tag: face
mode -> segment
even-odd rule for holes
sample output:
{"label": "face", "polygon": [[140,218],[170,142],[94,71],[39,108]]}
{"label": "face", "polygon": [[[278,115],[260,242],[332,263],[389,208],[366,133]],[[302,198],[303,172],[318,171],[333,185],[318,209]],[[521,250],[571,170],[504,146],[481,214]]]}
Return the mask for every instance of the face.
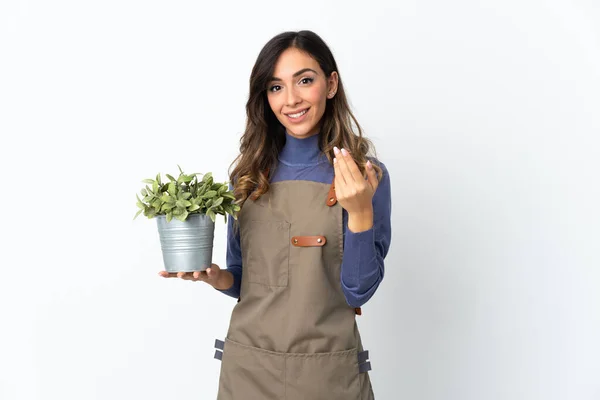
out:
{"label": "face", "polygon": [[304,138],[315,135],[319,132],[321,120],[325,111],[327,99],[333,97],[337,88],[338,76],[335,71],[327,78],[316,60],[306,53],[294,48],[289,48],[282,53],[276,63],[273,77],[267,87],[267,96],[270,107],[277,118],[286,129],[289,134],[298,138]]}

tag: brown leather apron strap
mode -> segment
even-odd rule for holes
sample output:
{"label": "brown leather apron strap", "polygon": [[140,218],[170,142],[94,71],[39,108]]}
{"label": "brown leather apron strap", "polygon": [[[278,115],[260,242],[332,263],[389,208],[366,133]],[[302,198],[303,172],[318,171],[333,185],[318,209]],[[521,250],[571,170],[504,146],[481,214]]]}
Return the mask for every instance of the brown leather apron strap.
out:
{"label": "brown leather apron strap", "polygon": [[335,181],[333,181],[330,187],[326,202],[327,206],[331,207],[335,205],[337,202],[337,197],[335,191]]}
{"label": "brown leather apron strap", "polygon": [[321,246],[325,245],[327,241],[325,236],[319,235],[314,236],[295,236],[291,238],[291,242],[294,246],[299,247],[310,247]]}

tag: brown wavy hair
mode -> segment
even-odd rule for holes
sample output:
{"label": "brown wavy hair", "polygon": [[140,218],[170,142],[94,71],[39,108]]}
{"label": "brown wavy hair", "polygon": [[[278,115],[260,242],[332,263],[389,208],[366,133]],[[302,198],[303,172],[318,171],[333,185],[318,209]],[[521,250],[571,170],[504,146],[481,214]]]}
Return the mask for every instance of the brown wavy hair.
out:
{"label": "brown wavy hair", "polygon": [[270,186],[270,176],[277,164],[278,156],[286,141],[285,130],[272,111],[267,99],[267,86],[273,75],[276,62],[281,54],[289,48],[296,48],[306,53],[316,60],[328,78],[335,70],[338,74],[338,86],[335,96],[327,101],[325,111],[321,121],[319,146],[331,164],[334,156],[333,146],[345,149],[351,154],[364,176],[367,160],[372,157],[372,164],[380,180],[382,175],[382,169],[376,164],[375,153],[372,143],[364,137],[360,126],[350,108],[336,62],[331,51],[327,45],[318,35],[311,31],[305,30],[296,32],[284,32],[272,38],[262,49],[257,58],[250,77],[249,97],[246,106],[247,117],[245,131],[240,140],[240,153],[230,166],[229,178],[233,185],[233,191],[236,197],[236,203],[242,206],[251,194],[253,199],[257,199],[268,191]]}

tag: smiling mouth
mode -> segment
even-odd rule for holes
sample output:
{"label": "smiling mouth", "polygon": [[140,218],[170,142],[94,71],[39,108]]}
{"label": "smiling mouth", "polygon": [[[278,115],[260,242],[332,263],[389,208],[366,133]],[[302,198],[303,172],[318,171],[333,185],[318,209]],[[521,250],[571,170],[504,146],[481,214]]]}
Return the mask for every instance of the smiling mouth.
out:
{"label": "smiling mouth", "polygon": [[306,109],[305,109],[296,113],[290,113],[284,114],[287,116],[291,118],[298,118],[302,116],[308,112],[309,108],[308,108]]}

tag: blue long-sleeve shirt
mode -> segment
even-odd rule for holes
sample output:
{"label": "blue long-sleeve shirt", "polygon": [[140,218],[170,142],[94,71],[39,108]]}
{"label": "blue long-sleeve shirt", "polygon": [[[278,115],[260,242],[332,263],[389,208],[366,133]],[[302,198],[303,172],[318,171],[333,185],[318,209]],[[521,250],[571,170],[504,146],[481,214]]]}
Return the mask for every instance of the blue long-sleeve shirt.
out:
{"label": "blue long-sleeve shirt", "polygon": [[[373,160],[383,169],[383,177],[373,197],[373,228],[362,232],[352,232],[347,225],[348,218],[347,211],[343,209],[344,236],[344,249],[341,270],[341,285],[348,304],[353,307],[361,307],[373,296],[384,276],[384,259],[389,249],[391,237],[391,191],[389,175],[385,165],[379,161]],[[324,155],[320,152],[318,144],[318,134],[302,140],[286,134],[286,143],[279,156],[279,163],[270,182],[293,180],[306,180],[330,184],[334,178],[334,170]],[[220,291],[235,298],[240,296],[241,279],[243,271],[239,232],[234,233],[233,218],[228,218],[226,266],[235,279],[232,288]]]}

